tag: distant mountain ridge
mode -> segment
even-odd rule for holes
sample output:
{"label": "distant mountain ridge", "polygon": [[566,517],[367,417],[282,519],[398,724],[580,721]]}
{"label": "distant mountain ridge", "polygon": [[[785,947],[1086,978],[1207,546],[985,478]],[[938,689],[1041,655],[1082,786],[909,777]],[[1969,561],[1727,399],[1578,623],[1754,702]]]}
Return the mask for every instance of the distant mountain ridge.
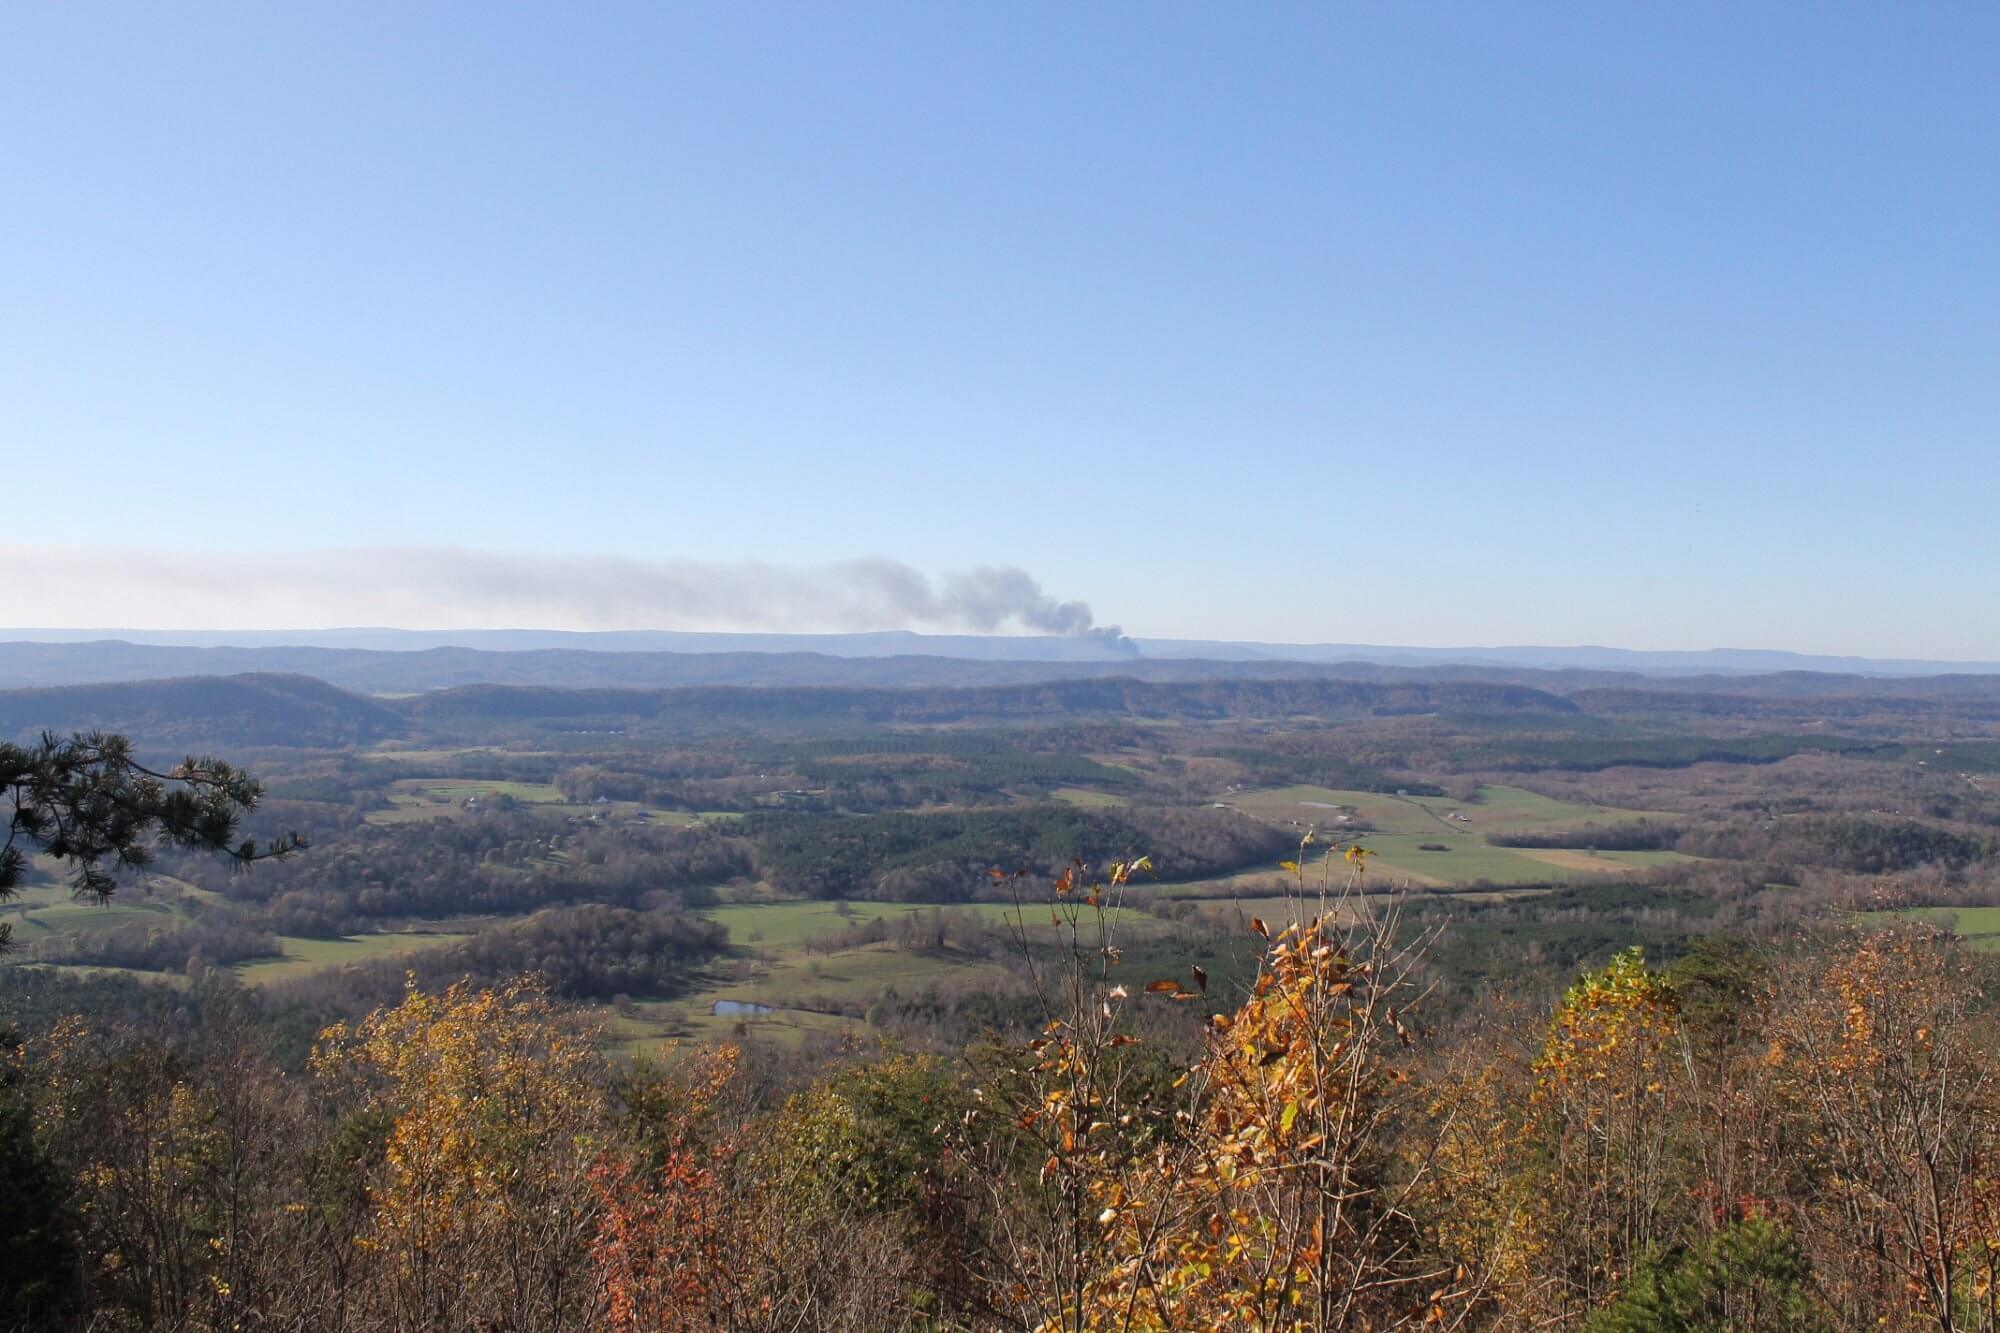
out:
{"label": "distant mountain ridge", "polygon": [[139,645],[114,640],[90,644],[0,643],[0,689],[251,673],[292,673],[313,676],[349,690],[372,694],[408,694],[486,684],[575,689],[650,689],[720,685],[773,687],[977,687],[1122,677],[1151,682],[1306,679],[1405,681],[1444,679],[1565,686],[1643,684],[1647,678],[1629,673],[1551,673],[1518,668],[1403,667],[1361,663],[1120,658],[1103,661],[986,660],[927,655],[848,657],[812,653],[740,652],[676,653],[562,649],[504,651],[451,647],[406,651],[309,647],[195,647]]}
{"label": "distant mountain ridge", "polygon": [[212,746],[346,748],[394,737],[491,738],[498,732],[622,734],[633,728],[688,732],[815,722],[940,723],[1042,720],[1301,716],[1351,718],[1441,711],[1571,717],[1577,707],[1555,694],[1516,684],[1455,681],[1376,682],[1315,678],[1146,682],[1128,676],[965,687],[796,687],[692,686],[656,689],[473,685],[396,699],[371,699],[301,675],[242,674],[0,691],[0,741],[28,741],[41,732],[107,730],[129,734],[148,752]]}
{"label": "distant mountain ridge", "polygon": [[507,651],[461,648],[394,651],[308,647],[178,647],[109,642],[65,644],[0,642],[0,689],[43,688],[205,676],[304,675],[362,695],[414,695],[481,684],[568,689],[650,689],[725,686],[776,688],[966,688],[1122,679],[1155,684],[1223,681],[1335,680],[1384,684],[1467,683],[1522,685],[1559,694],[1592,688],[1717,690],[1767,697],[1809,697],[1840,693],[1877,696],[1920,688],[1926,694],[1984,692],[2000,684],[2000,675],[1868,675],[1799,671],[1741,674],[1665,674],[1509,665],[1395,664],[1359,661],[1229,660],[1142,657],[1097,661],[984,660],[927,655],[848,657],[808,653],[729,652],[681,653],[562,649]]}
{"label": "distant mountain ridge", "polygon": [[[779,655],[845,659],[933,658],[992,663],[1132,664],[1138,662],[1286,663],[1598,671],[1660,676],[1741,675],[1806,671],[1881,677],[2000,673],[2000,663],[1804,654],[1772,649],[1638,650],[1598,646],[1425,647],[1359,644],[1291,644],[1244,641],[1076,636],[932,635],[908,631],[826,634],[722,633],[672,631],[432,630],[340,628],[278,631],[181,631],[0,629],[0,649],[22,644],[75,646],[114,641],[136,647],[278,651],[300,649],[403,654],[453,649],[494,655],[543,652],[645,655]],[[312,669],[270,659],[227,670]],[[0,666],[0,681],[14,680]]]}
{"label": "distant mountain ridge", "polygon": [[[788,685],[699,684],[638,688],[478,684],[373,698],[304,675],[256,672],[0,691],[0,741],[28,741],[39,733],[102,729],[127,733],[153,756],[266,747],[348,749],[395,737],[456,745],[562,734],[611,737],[636,733],[689,735],[777,726],[995,724],[1151,719],[1182,721],[1308,719],[1320,723],[1415,715],[1449,717],[1478,727],[1506,718],[1509,730],[1575,727],[1581,719],[1639,730],[1641,751],[1657,739],[1658,728],[1718,727],[1725,738],[1764,729],[1858,725],[1864,733],[1985,734],[2000,721],[2000,675],[1882,679],[1809,673],[1752,677],[1684,677],[1669,681],[1568,672],[1495,673],[1479,669],[1193,663],[1207,671],[1226,665],[1236,674],[1156,679],[1106,671],[1089,677],[1050,663],[1046,679],[991,683]],[[920,658],[883,660],[878,666],[908,661],[986,671],[995,665]]]}

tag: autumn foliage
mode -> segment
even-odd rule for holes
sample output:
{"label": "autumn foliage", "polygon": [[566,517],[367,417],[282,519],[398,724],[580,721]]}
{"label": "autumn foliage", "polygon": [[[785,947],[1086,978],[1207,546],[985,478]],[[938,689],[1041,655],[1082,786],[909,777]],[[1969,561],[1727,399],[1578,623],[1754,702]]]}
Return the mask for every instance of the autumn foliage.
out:
{"label": "autumn foliage", "polygon": [[532,984],[406,992],[400,1003],[322,1034],[304,1075],[282,1075],[256,1056],[252,1032],[217,1029],[172,1048],[62,1023],[6,1056],[0,1122],[23,1209],[46,1206],[27,1241],[62,1267],[0,1288],[0,1312],[23,1328],[446,1330],[1373,1330],[2000,1329],[2000,1120],[1990,988],[1975,956],[1921,927],[1748,946],[1706,941],[1664,968],[1633,950],[1614,955],[1548,1003],[1501,997],[1443,1031],[1426,1017],[1427,943],[1367,881],[1365,860],[1305,845],[1282,920],[1250,922],[1254,970],[1224,983],[1198,967],[1127,973],[1128,898],[1144,891],[1145,863],[1072,867],[1049,886],[1003,877],[1050,925],[1022,957],[1040,1013],[1032,1032],[954,1053],[852,1043],[791,1082],[772,1082],[748,1049],[685,1047],[656,1062],[613,1066],[578,1017]]}

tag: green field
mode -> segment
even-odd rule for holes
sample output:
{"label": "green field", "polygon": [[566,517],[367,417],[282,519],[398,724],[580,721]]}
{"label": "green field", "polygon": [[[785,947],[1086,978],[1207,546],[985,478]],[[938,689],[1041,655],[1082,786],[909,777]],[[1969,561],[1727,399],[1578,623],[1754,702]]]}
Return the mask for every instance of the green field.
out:
{"label": "green field", "polygon": [[[752,979],[716,985],[677,1002],[678,1020],[692,1030],[714,1033],[747,1023],[761,1036],[782,1034],[764,1031],[767,1025],[798,1024],[800,1014],[812,1014],[812,1023],[846,1025],[848,1020],[818,1011],[831,1003],[866,1004],[891,987],[908,994],[947,979],[966,985],[984,976],[997,983],[1005,980],[1012,969],[983,959],[965,959],[899,950],[886,945],[872,945],[820,955],[792,954],[759,969]],[[771,1006],[772,1013],[747,1016],[715,1015],[711,1010],[718,999]]]}
{"label": "green field", "polygon": [[1563,801],[1519,788],[1501,785],[1485,785],[1479,788],[1477,802],[1467,805],[1442,797],[1411,798],[1436,811],[1457,810],[1469,816],[1474,825],[1486,831],[1525,832],[1574,827],[1584,823],[1618,823],[1642,818],[1669,819],[1673,817],[1665,812],[1633,810]]}
{"label": "green field", "polygon": [[525,804],[548,807],[565,807],[563,794],[551,784],[467,779],[400,779],[391,785],[389,796],[392,808],[370,812],[366,817],[370,823],[400,823],[455,816],[465,810],[467,801],[488,800],[503,795]]}
{"label": "green field", "polygon": [[240,964],[233,969],[241,980],[252,986],[301,977],[321,969],[378,958],[399,956],[438,947],[471,938],[463,934],[378,933],[330,939],[279,936],[284,952],[283,957]]}
{"label": "green field", "polygon": [[1058,787],[1050,791],[1051,798],[1084,808],[1102,808],[1119,807],[1128,804],[1126,798],[1086,788],[1070,787]]}
{"label": "green field", "polygon": [[948,973],[958,979],[984,972],[998,975],[1005,970],[989,961],[906,951],[883,945],[871,945],[820,955],[790,954],[763,970],[752,980],[704,991],[699,998],[702,1002],[725,999],[783,1007],[804,1005],[815,999],[865,1001],[874,998],[891,985],[901,990],[920,989]]}
{"label": "green field", "polygon": [[11,965],[75,977],[113,976],[184,989],[190,984],[188,978],[180,973],[80,964],[17,963]]}
{"label": "green field", "polygon": [[[739,976],[721,978],[685,998],[627,1006],[626,1014],[611,1014],[611,1029],[620,1050],[645,1054],[678,1037],[706,1042],[741,1028],[755,1040],[794,1045],[807,1034],[836,1032],[857,1026],[855,1020],[823,1011],[830,1006],[866,1004],[891,987],[907,994],[941,982],[975,986],[985,979],[997,985],[1017,974],[1015,966],[981,956],[898,948],[886,943],[819,952],[806,949],[811,941],[836,934],[848,926],[935,910],[971,913],[996,926],[1018,919],[1018,909],[1007,903],[945,905],[849,901],[845,917],[833,902],[784,901],[725,905],[708,909],[702,914],[727,926],[733,946],[754,951],[755,958],[741,960]],[[1141,912],[1123,913],[1121,929],[1129,939],[1161,928],[1160,923]],[[717,1001],[767,1005],[770,1013],[717,1015],[712,1010]],[[1026,916],[1031,930],[1046,931],[1046,914],[1031,908]]]}
{"label": "green field", "polygon": [[387,744],[362,751],[362,757],[370,760],[419,763],[445,763],[473,756],[505,755],[522,758],[551,756],[558,752],[544,749],[510,750],[504,747],[491,745],[441,748],[413,748]]}
{"label": "green field", "polygon": [[677,1048],[703,1046],[734,1036],[740,1028],[746,1039],[794,1049],[810,1034],[831,1035],[864,1029],[864,1024],[843,1016],[791,1009],[775,1009],[770,1012],[740,1017],[713,1014],[711,998],[706,1004],[692,1001],[634,1003],[624,1013],[608,1008],[599,1011],[610,1051],[627,1057],[670,1058]]}
{"label": "green field", "polygon": [[1860,919],[1871,924],[1886,925],[1902,921],[1922,921],[1948,930],[1966,940],[1970,946],[1983,950],[2000,950],[2000,907],[1937,907],[1862,913]]}
{"label": "green field", "polygon": [[[1367,864],[1375,880],[1425,887],[1448,887],[1487,882],[1500,886],[1610,877],[1687,859],[1675,853],[1598,853],[1579,849],[1535,851],[1494,846],[1486,835],[1536,832],[1639,819],[1650,813],[1566,802],[1514,787],[1490,785],[1480,787],[1476,801],[1297,786],[1230,794],[1223,803],[1268,822],[1318,830],[1323,838],[1358,841],[1374,855]],[[1343,826],[1363,822],[1374,827],[1370,833],[1351,833]]]}
{"label": "green field", "polygon": [[1315,824],[1337,835],[1342,815],[1357,816],[1383,832],[1416,834],[1436,831],[1517,833],[1618,822],[1646,817],[1669,818],[1664,814],[1566,802],[1515,787],[1492,785],[1479,787],[1476,801],[1464,802],[1447,797],[1391,794],[1299,785],[1230,794],[1221,802],[1262,818]]}
{"label": "green field", "polygon": [[644,810],[653,821],[677,827],[692,827],[699,824],[734,820],[742,818],[740,812],[724,811],[706,811],[690,812],[682,810],[666,810],[642,807],[634,803],[611,803],[634,812]]}
{"label": "green field", "polygon": [[[885,945],[870,945],[823,954],[805,954],[802,941],[770,962],[757,964],[750,979],[722,981],[675,1000],[640,1002],[626,1006],[626,1013],[600,1008],[614,1047],[628,1054],[657,1054],[661,1047],[679,1038],[703,1043],[725,1037],[740,1029],[752,1040],[794,1046],[810,1033],[828,1034],[861,1028],[859,1020],[823,1010],[834,1004],[864,1004],[891,987],[908,993],[942,980],[975,981],[983,975],[999,983],[1009,970],[994,962],[904,951]],[[768,1006],[768,1012],[749,1014],[715,1014],[717,1000]]]}
{"label": "green field", "polygon": [[470,798],[489,798],[504,795],[519,801],[533,803],[562,803],[565,798],[552,784],[472,779],[405,779],[393,784],[395,790],[433,800],[462,802]]}
{"label": "green field", "polygon": [[[1262,921],[1274,933],[1286,925],[1301,924],[1318,916],[1320,908],[1317,893],[1308,893],[1302,896],[1289,894],[1214,900],[1203,906],[1233,924],[1240,915],[1240,928],[1247,935],[1250,931],[1249,922],[1254,918]],[[1344,913],[1353,911],[1350,905],[1336,909]]]}
{"label": "green field", "polygon": [[368,822],[380,824],[418,822],[441,817],[455,817],[468,812],[467,801],[479,802],[505,796],[557,817],[588,817],[623,820],[640,819],[677,827],[690,827],[700,823],[741,818],[737,812],[665,810],[655,809],[633,801],[595,801],[584,804],[569,804],[560,789],[548,783],[446,778],[406,778],[391,783],[389,791],[390,808],[371,811],[366,817]]}
{"label": "green field", "polygon": [[[13,923],[16,943],[24,945],[58,934],[91,934],[135,923],[171,927],[190,919],[179,900],[181,896],[215,902],[221,896],[168,877],[154,877],[148,885],[124,885],[107,905],[74,901],[66,885],[43,883],[25,888],[0,908],[0,920]],[[407,953],[469,938],[463,934],[382,933],[328,940],[280,936],[284,956],[236,965],[233,969],[242,980],[253,985],[309,973],[320,968],[373,958]],[[85,974],[121,972],[140,977],[178,979],[176,975],[87,965],[64,965],[64,970]]]}
{"label": "green field", "polygon": [[185,914],[176,897],[183,892],[211,900],[216,895],[184,885],[178,880],[156,880],[160,892],[151,892],[146,885],[124,885],[106,904],[75,900],[67,883],[44,883],[27,886],[0,905],[0,921],[13,923],[15,943],[23,944],[58,933],[94,933],[137,922],[165,926],[185,920]]}
{"label": "green field", "polygon": [[[836,934],[849,926],[879,919],[893,919],[929,909],[931,905],[853,901],[845,904],[849,913],[842,917],[837,903],[818,901],[788,901],[782,902],[728,905],[704,910],[703,915],[726,927],[732,946],[780,950],[796,948],[815,938]],[[1004,904],[982,903],[944,909],[971,911],[989,920],[1003,920],[1012,914],[1012,908]]]}

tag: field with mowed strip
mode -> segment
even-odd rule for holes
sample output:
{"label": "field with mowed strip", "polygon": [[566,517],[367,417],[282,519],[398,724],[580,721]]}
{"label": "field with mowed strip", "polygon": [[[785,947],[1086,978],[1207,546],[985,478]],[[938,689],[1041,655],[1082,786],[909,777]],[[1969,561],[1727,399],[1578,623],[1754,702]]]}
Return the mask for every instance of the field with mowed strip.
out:
{"label": "field with mowed strip", "polygon": [[28,884],[0,905],[0,922],[12,922],[16,946],[61,933],[90,934],[136,923],[170,928],[188,919],[181,898],[215,899],[218,895],[157,875],[150,881],[123,885],[109,900],[77,899],[66,881]]}
{"label": "field with mowed strip", "polygon": [[957,905],[913,904],[864,901],[810,901],[735,904],[706,909],[702,914],[727,928],[732,946],[786,950],[876,920],[894,920],[924,911],[970,912],[988,921],[1005,921],[1015,912],[1008,904],[980,903]]}
{"label": "field with mowed strip", "polygon": [[1496,846],[1488,840],[1491,834],[1540,833],[1668,815],[1563,801],[1511,786],[1484,785],[1473,800],[1336,789],[1300,785],[1227,794],[1219,802],[1262,820],[1316,833],[1317,840],[1342,845],[1356,841],[1370,853],[1369,873],[1390,882],[1438,888],[1484,883],[1500,886],[1549,883],[1626,875],[1686,858],[1670,852],[1626,853],[1578,849],[1532,850]]}
{"label": "field with mowed strip", "polygon": [[378,958],[400,956],[449,945],[471,937],[464,934],[405,932],[382,932],[327,939],[286,936],[278,937],[284,952],[282,957],[242,963],[233,968],[240,980],[249,985],[262,985],[307,975],[326,968]]}
{"label": "field with mowed strip", "polygon": [[1861,913],[1860,918],[1866,923],[1880,925],[1914,922],[1922,922],[1939,927],[1961,937],[1971,946],[1983,950],[2000,950],[2000,907],[1981,906],[1977,907],[1933,907]]}

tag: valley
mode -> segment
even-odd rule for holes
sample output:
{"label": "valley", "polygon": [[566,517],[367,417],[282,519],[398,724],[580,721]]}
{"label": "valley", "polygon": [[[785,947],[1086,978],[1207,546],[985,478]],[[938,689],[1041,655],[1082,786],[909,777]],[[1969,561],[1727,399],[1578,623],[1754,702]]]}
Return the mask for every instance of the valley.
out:
{"label": "valley", "polygon": [[[1401,900],[1416,921],[1451,921],[1442,992],[1463,1005],[1496,976],[1540,987],[1631,942],[1671,951],[1715,928],[1771,930],[1815,912],[1837,915],[1897,879],[1919,913],[1981,936],[2000,804],[1965,765],[1992,767],[1994,701],[1956,686],[1801,680],[1776,693],[1760,678],[1703,687],[1653,681],[1619,692],[1557,673],[1493,681],[1095,681],[1031,687],[569,691],[491,686],[373,699],[289,676],[0,692],[0,720],[127,728],[149,750],[241,747],[268,788],[258,828],[304,832],[309,851],[243,875],[172,853],[104,904],[74,901],[51,863],[0,914],[14,929],[13,971],[158,986],[235,985],[311,1013],[357,1015],[396,998],[405,981],[534,973],[598,1018],[607,1048],[634,1057],[732,1036],[795,1050],[870,1033],[949,1041],[1015,1021],[1028,996],[1020,960],[1054,948],[1047,912],[1017,902],[1077,857],[1094,867],[1148,855],[1153,870],[1124,888],[1120,928],[1135,955],[1195,954],[1226,979],[1239,973],[1226,946],[1250,919],[1296,919],[1330,853],[1363,853],[1362,892]],[[1845,717],[1839,729],[1795,720],[1806,710]]]}

